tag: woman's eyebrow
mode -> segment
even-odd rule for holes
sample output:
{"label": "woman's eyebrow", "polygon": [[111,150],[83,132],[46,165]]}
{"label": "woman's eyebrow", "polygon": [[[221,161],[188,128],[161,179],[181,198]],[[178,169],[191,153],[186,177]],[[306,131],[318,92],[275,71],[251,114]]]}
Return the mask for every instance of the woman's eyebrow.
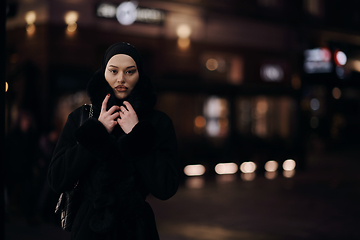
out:
{"label": "woman's eyebrow", "polygon": [[136,68],[136,66],[129,66],[125,69],[133,68]]}
{"label": "woman's eyebrow", "polygon": [[109,65],[109,67],[119,68],[117,66],[113,65]]}

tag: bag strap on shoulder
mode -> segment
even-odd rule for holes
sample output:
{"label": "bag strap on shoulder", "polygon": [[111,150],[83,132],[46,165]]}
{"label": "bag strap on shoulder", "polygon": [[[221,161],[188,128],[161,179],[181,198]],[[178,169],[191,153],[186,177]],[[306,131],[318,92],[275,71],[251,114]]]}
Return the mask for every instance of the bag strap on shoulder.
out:
{"label": "bag strap on shoulder", "polygon": [[82,107],[82,112],[80,118],[80,126],[82,125],[84,121],[88,118],[92,118],[93,116],[93,107],[91,103],[90,105],[84,104]]}

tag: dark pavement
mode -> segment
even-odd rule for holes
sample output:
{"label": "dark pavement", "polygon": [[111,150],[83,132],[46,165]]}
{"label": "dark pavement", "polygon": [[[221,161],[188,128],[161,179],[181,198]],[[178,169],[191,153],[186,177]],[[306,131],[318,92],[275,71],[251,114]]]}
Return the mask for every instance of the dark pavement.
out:
{"label": "dark pavement", "polygon": [[[280,171],[275,179],[270,180],[259,174],[251,181],[246,181],[242,179],[239,172],[232,178],[221,176],[202,182],[203,179],[192,177],[185,180],[174,197],[166,201],[161,201],[149,196],[148,201],[154,209],[161,240],[234,240],[247,239],[251,240],[270,239],[360,239],[360,174],[358,174],[360,167],[360,151],[351,150],[329,154],[314,154],[308,157],[309,166],[306,171],[298,172],[291,178],[285,178]],[[43,223],[35,227],[29,227],[22,219],[11,217],[6,226],[6,240],[22,240],[69,239],[69,233],[62,231],[53,224]],[[188,188],[192,180],[199,185],[204,184],[202,188]]]}

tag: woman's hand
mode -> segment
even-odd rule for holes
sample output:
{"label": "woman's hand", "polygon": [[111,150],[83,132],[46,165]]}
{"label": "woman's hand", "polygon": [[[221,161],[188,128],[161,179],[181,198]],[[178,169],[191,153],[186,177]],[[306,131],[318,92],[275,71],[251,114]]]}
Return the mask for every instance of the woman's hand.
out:
{"label": "woman's hand", "polygon": [[124,102],[124,106],[125,104],[126,108],[123,106],[120,107],[120,118],[117,119],[117,122],[125,133],[127,134],[130,133],[133,128],[139,121],[137,115],[135,111],[129,102],[125,101]]}
{"label": "woman's hand", "polygon": [[113,105],[107,112],[106,110],[107,104],[110,97],[110,94],[108,94],[102,103],[101,110],[98,120],[102,123],[109,133],[111,133],[116,125],[117,123],[116,118],[120,117],[119,116],[119,112],[114,112],[117,110],[119,110],[119,106]]}

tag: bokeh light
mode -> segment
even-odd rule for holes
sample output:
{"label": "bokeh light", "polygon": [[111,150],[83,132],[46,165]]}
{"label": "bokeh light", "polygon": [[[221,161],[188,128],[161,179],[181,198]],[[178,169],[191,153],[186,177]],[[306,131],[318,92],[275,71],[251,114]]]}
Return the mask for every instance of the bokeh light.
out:
{"label": "bokeh light", "polygon": [[181,38],[185,39],[190,37],[191,33],[191,29],[189,25],[185,24],[182,24],[178,26],[176,32],[179,38]]}
{"label": "bokeh light", "polygon": [[341,51],[337,50],[335,53],[335,61],[337,65],[341,65],[341,66],[345,65],[347,61],[347,57],[345,53]]}
{"label": "bokeh light", "polygon": [[333,87],[332,94],[335,99],[339,99],[341,96],[341,90],[339,88],[335,87],[334,89]]}
{"label": "bokeh light", "polygon": [[291,171],[295,169],[296,163],[293,159],[289,159],[285,160],[282,166],[285,171]]}
{"label": "bokeh light", "polygon": [[194,123],[195,121],[195,126],[199,128],[201,128],[205,127],[206,123],[206,119],[202,116],[198,116],[196,117]]}
{"label": "bokeh light", "polygon": [[35,11],[31,11],[27,12],[25,16],[25,20],[28,25],[34,24],[34,23],[36,19],[36,15]]}
{"label": "bokeh light", "polygon": [[238,169],[238,165],[235,163],[220,163],[215,166],[215,172],[220,175],[225,174],[232,174],[236,173]]}
{"label": "bokeh light", "polygon": [[9,91],[8,90],[8,84],[9,83],[5,82],[5,92]]}
{"label": "bokeh light", "polygon": [[253,173],[256,169],[256,164],[254,162],[250,161],[248,162],[243,162],[240,166],[240,171],[243,173]]}
{"label": "bokeh light", "polygon": [[68,11],[65,15],[64,19],[65,19],[66,24],[72,24],[77,22],[78,18],[79,17],[78,12],[74,11]]}
{"label": "bokeh light", "polygon": [[274,172],[276,171],[278,167],[278,163],[276,161],[272,160],[271,160],[267,162],[266,161],[265,167],[264,165],[266,171],[269,172]]}
{"label": "bokeh light", "polygon": [[194,164],[196,165],[187,165],[184,169],[184,173],[188,176],[200,176],[204,174],[205,172],[205,167],[203,165],[199,164]]}
{"label": "bokeh light", "polygon": [[312,100],[311,98],[310,104],[310,108],[314,111],[318,110],[320,107],[320,103],[318,99],[317,98],[313,98]]}
{"label": "bokeh light", "polygon": [[217,60],[213,58],[211,58],[207,60],[206,63],[206,68],[210,71],[215,71],[218,67],[219,65]]}

